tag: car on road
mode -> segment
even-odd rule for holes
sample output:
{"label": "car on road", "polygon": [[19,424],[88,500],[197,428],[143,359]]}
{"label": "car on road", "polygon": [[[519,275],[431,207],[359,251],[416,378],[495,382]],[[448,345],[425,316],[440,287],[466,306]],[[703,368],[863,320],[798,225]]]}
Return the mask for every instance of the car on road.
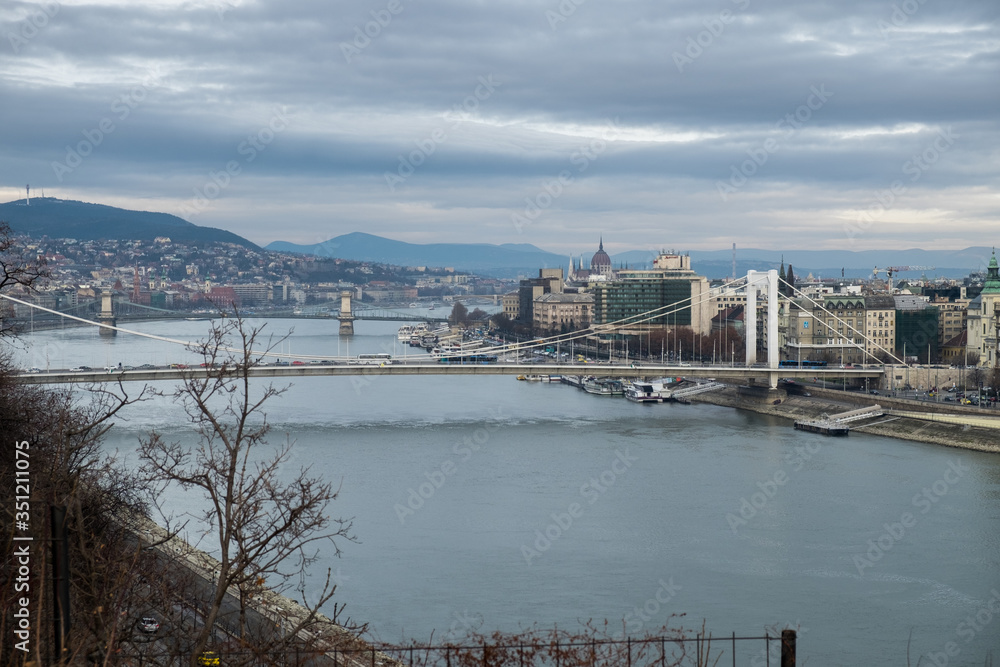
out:
{"label": "car on road", "polygon": [[82,366],[78,366],[69,369],[69,372],[82,372],[90,369],[87,368],[89,367]]}
{"label": "car on road", "polygon": [[158,631],[160,627],[159,621],[152,617],[144,617],[139,620],[138,626],[141,631],[145,633],[154,633]]}
{"label": "car on road", "polygon": [[878,390],[873,389],[868,392],[872,395],[880,395],[880,394]]}
{"label": "car on road", "polygon": [[28,373],[33,374],[40,373],[42,372],[40,368],[36,367],[33,367],[28,370]]}
{"label": "car on road", "polygon": [[291,365],[296,366],[300,366],[305,365],[305,363],[299,360],[296,360],[292,362]]}

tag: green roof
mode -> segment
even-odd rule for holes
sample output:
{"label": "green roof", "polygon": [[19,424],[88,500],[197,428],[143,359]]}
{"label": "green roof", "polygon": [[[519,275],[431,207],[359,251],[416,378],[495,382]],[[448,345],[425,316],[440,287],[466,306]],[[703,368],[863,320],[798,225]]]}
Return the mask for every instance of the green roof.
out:
{"label": "green roof", "polygon": [[987,276],[981,293],[986,294],[1000,294],[1000,273],[998,273],[998,262],[994,251],[988,266]]}

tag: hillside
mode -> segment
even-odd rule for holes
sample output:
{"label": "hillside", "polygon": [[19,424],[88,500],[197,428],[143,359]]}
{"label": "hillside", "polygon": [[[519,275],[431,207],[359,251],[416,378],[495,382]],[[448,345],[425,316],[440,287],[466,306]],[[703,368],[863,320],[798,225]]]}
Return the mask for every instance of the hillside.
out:
{"label": "hillside", "polygon": [[32,198],[28,206],[23,199],[0,204],[0,220],[8,222],[14,231],[27,234],[34,237],[71,238],[83,240],[113,239],[130,240],[148,240],[165,235],[175,241],[228,242],[256,249],[257,245],[229,231],[195,225],[171,214],[155,212],[129,210],[105,205],[47,197]]}
{"label": "hillside", "polygon": [[[536,275],[539,268],[567,268],[569,256],[548,252],[530,244],[463,244],[457,243],[413,244],[355,231],[316,245],[298,245],[277,240],[266,247],[270,250],[410,266],[453,267],[460,270],[501,277]],[[961,278],[973,271],[985,269],[992,251],[986,247],[972,247],[961,250],[947,251],[913,249],[903,250],[852,251],[772,250],[740,247],[737,251],[737,275],[744,275],[749,269],[764,270],[779,267],[782,261],[794,266],[796,275],[802,278],[811,273],[818,278],[839,278],[842,271],[846,278],[870,278],[874,267],[903,266],[931,266],[935,269],[898,272],[896,278],[939,277]],[[728,277],[732,271],[731,249],[713,251],[691,251],[692,269],[712,279]],[[649,251],[628,251],[611,255],[615,267],[649,268],[655,254]],[[590,253],[583,253],[584,262],[590,262]]]}
{"label": "hillside", "polygon": [[361,232],[352,232],[315,245],[299,245],[281,241],[272,242],[265,247],[273,251],[298,253],[407,266],[452,267],[457,270],[504,277],[512,277],[520,274],[537,274],[538,269],[544,267],[567,267],[569,260],[568,256],[549,253],[529,244],[463,244],[451,243],[415,244],[393,240]]}

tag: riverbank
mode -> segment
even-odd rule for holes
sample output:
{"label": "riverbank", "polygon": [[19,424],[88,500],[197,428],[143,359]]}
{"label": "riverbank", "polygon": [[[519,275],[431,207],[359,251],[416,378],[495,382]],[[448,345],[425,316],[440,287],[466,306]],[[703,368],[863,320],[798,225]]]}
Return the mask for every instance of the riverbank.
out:
{"label": "riverbank", "polygon": [[[742,394],[735,385],[723,389],[690,397],[691,402],[719,405],[795,420],[819,419],[823,416],[854,409],[861,405],[878,404],[886,408],[893,399],[810,388],[811,396],[792,395],[780,390],[771,393],[767,398]],[[883,416],[874,419],[869,423],[851,424],[851,430],[900,439],[984,452],[1000,453],[1000,431],[979,426],[932,421],[908,417]],[[941,413],[952,411],[940,410]]]}

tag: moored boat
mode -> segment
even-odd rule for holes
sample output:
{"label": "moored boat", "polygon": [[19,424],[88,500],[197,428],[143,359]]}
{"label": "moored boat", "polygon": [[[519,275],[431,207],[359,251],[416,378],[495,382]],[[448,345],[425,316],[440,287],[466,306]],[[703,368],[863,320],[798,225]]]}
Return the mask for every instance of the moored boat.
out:
{"label": "moored boat", "polygon": [[658,403],[666,401],[670,398],[671,391],[667,388],[664,380],[660,380],[648,382],[635,380],[625,393],[625,397],[631,401],[641,403]]}

